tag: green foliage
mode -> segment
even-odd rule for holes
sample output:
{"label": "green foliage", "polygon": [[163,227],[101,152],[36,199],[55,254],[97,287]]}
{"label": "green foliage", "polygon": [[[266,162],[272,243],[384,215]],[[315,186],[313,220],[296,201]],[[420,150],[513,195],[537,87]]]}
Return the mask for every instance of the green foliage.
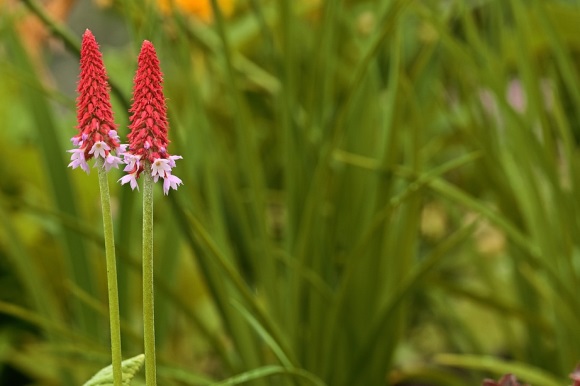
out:
{"label": "green foliage", "polygon": [[[106,11],[82,1],[71,20],[54,31],[56,41],[67,35],[66,55],[51,51],[48,58],[77,64],[75,45],[87,26],[101,43],[115,95],[115,110],[121,137],[126,136],[127,104],[141,40],[153,41],[160,57],[170,117],[170,153],[184,156],[175,171],[185,184],[167,197],[155,192],[156,327],[160,385],[376,385],[420,381],[434,385],[478,384],[484,376],[512,372],[533,385],[559,385],[580,359],[580,301],[576,293],[580,279],[580,124],[579,1],[535,0],[444,1],[341,1],[239,0],[234,15],[216,15],[212,23],[203,23],[187,12],[159,13],[152,2],[116,1]],[[74,133],[73,88],[46,78],[48,73],[71,84],[77,74],[26,54],[15,30],[27,7],[0,14],[0,117],[3,123],[0,145],[4,161],[0,166],[0,322],[0,381],[6,368],[17,369],[38,383],[80,384],[109,360],[104,254],[96,176],[66,169],[68,140]],[[140,194],[111,183],[119,269],[124,356],[142,353],[140,311]],[[468,356],[433,356],[447,351]],[[471,369],[469,373],[453,371],[453,367]]]}
{"label": "green foliage", "polygon": [[[144,364],[145,358],[143,354],[138,355],[122,362],[122,379],[123,385],[127,386],[131,385],[132,380],[136,374]],[[100,370],[89,380],[82,386],[113,386],[113,375],[112,364]]]}

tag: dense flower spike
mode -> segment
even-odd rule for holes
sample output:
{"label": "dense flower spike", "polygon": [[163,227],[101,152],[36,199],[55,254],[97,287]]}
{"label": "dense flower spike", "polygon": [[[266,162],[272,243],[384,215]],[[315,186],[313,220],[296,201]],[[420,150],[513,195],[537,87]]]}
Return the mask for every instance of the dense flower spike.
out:
{"label": "dense flower spike", "polygon": [[122,154],[125,146],[120,144],[115,125],[111,106],[107,76],[99,47],[91,31],[87,29],[83,35],[81,51],[79,80],[77,89],[78,93],[77,102],[77,117],[79,133],[70,140],[77,149],[69,150],[71,157],[71,161],[68,166],[74,169],[79,167],[89,173],[89,168],[87,161],[94,157],[102,157],[104,166],[107,171],[114,167],[116,168],[123,162],[114,154]]}
{"label": "dense flower spike", "polygon": [[155,50],[151,42],[144,40],[138,60],[138,66],[134,81],[133,103],[130,110],[132,114],[130,118],[129,149],[123,154],[124,161],[127,165],[124,170],[129,173],[119,180],[122,184],[129,183],[132,189],[138,188],[137,179],[143,170],[150,172],[156,183],[160,177],[164,180],[163,187],[164,193],[168,194],[170,188],[176,189],[183,181],[172,174],[172,169],[175,165],[175,160],[183,158],[179,156],[171,156],[167,151],[168,141],[168,125],[165,98],[162,89],[162,75]]}

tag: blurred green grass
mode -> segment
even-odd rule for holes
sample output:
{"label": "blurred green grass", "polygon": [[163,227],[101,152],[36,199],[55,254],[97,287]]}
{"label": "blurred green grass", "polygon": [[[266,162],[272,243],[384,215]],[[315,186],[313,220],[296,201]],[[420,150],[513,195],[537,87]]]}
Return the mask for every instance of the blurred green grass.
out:
{"label": "blurred green grass", "polygon": [[[0,187],[0,384],[77,385],[108,363],[105,271],[96,176],[66,169],[68,140],[74,133],[74,82],[77,76],[63,61],[76,64],[75,48],[85,28],[91,28],[100,42],[115,94],[114,107],[121,137],[125,136],[129,98],[138,49],[143,38],[153,41],[160,56],[170,117],[170,153],[184,155],[176,173],[185,185],[165,198],[157,191],[155,214],[158,343],[161,383],[174,385],[234,384],[277,385],[479,384],[483,377],[513,371],[536,386],[562,384],[580,357],[578,284],[580,279],[579,136],[580,107],[579,52],[580,1],[505,0],[471,1],[291,1],[239,0],[233,14],[216,14],[206,23],[181,8],[162,14],[154,2],[114,1],[105,9],[80,1],[40,56],[28,55],[21,43],[27,32],[17,28],[29,12],[23,3],[0,15],[0,114],[3,124],[0,147],[5,154]],[[112,185],[118,248],[125,358],[140,353],[139,193]],[[71,39],[56,50],[63,33]]]}

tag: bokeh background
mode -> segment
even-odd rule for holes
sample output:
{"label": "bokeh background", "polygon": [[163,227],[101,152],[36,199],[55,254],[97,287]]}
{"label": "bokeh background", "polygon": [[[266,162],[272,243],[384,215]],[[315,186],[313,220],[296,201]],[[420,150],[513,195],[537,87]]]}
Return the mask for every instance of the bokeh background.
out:
{"label": "bokeh background", "polygon": [[[0,1],[0,336],[0,385],[80,385],[110,361],[104,253],[97,175],[67,168],[71,138],[75,133],[75,96],[80,36],[89,27],[100,44],[111,83],[115,116],[122,139],[127,134],[128,110],[139,48],[144,38],[155,44],[164,74],[170,124],[170,153],[184,156],[174,171],[185,183],[166,197],[155,191],[156,327],[160,385],[446,385],[476,385],[510,371],[536,386],[566,385],[580,355],[580,1],[564,0],[5,0]],[[125,358],[141,353],[140,234],[140,193],[114,183],[122,172],[111,172]]]}

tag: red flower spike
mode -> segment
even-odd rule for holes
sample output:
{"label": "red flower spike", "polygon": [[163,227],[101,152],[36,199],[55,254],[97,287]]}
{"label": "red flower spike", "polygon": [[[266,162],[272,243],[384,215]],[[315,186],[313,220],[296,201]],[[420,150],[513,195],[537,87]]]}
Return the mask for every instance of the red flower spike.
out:
{"label": "red flower spike", "polygon": [[130,183],[132,189],[138,188],[137,179],[145,168],[149,169],[156,183],[160,177],[164,180],[163,188],[166,195],[170,188],[176,189],[183,182],[177,177],[172,174],[172,169],[175,165],[175,160],[183,158],[179,156],[171,156],[167,151],[168,141],[168,127],[166,103],[162,88],[163,78],[156,52],[152,43],[144,40],[138,59],[138,67],[134,80],[133,103],[130,111],[131,115],[130,119],[129,148],[124,155],[124,160],[127,165],[124,170],[130,173],[120,179],[122,184]]}
{"label": "red flower spike", "polygon": [[130,110],[132,114],[130,121],[129,145],[132,155],[139,156],[142,161],[147,161],[152,165],[157,158],[167,158],[166,150],[169,143],[167,136],[168,126],[165,100],[162,89],[162,75],[155,50],[151,42],[144,40],[138,60],[138,68],[134,80],[133,104]]}
{"label": "red flower spike", "polygon": [[119,142],[114,121],[110,100],[108,80],[99,47],[91,31],[87,29],[83,35],[81,50],[79,82],[77,88],[78,95],[77,100],[77,128],[80,132],[70,140],[79,149],[69,150],[72,154],[69,166],[73,168],[80,167],[88,173],[89,171],[87,161],[94,157],[101,157],[105,160],[104,165],[107,170],[113,167],[117,167],[122,161],[110,152],[114,151],[119,154],[123,153],[123,148]]}

